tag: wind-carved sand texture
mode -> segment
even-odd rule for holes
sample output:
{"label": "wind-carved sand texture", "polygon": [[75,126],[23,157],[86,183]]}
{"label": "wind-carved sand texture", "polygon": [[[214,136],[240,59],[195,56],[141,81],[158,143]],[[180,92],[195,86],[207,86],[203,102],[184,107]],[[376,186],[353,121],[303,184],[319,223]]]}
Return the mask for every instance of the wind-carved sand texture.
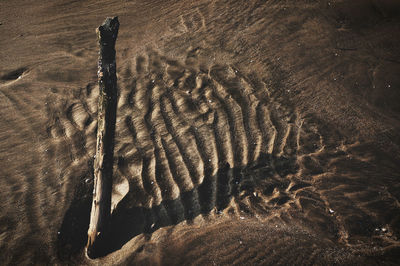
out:
{"label": "wind-carved sand texture", "polygon": [[[374,229],[379,226],[373,219],[363,215],[363,205],[373,203],[381,194],[380,189],[372,190],[367,194],[355,192],[363,177],[360,169],[374,168],[373,155],[363,152],[363,146],[356,143],[343,144],[334,147],[321,134],[317,125],[311,118],[301,117],[296,109],[282,103],[279,94],[268,88],[262,78],[244,73],[232,65],[201,65],[195,56],[196,49],[188,52],[186,63],[168,58],[151,49],[146,55],[136,57],[135,63],[119,79],[120,90],[116,131],[115,162],[112,207],[112,218],[109,235],[99,256],[103,256],[122,247],[126,242],[143,233],[150,234],[158,229],[185,221],[190,225],[199,219],[208,220],[220,216],[239,221],[254,217],[262,221],[280,219],[279,224],[296,219],[299,224],[312,220],[314,227],[327,237],[346,245],[350,234],[356,233],[367,236],[378,233],[360,228],[361,222],[368,228]],[[96,121],[97,88],[91,88],[90,84],[73,99],[65,99],[63,117],[52,117],[58,107],[49,110],[50,121],[48,131],[56,138],[68,138],[72,145],[74,158],[86,158],[90,163],[93,152]],[[81,212],[89,211],[89,205],[79,210],[72,204],[64,219],[64,223],[60,230],[60,252],[66,256],[75,248],[79,250],[84,242],[87,224]],[[340,175],[335,169],[340,166],[342,172],[349,164],[358,166],[356,171],[349,169],[342,173],[354,181],[345,185],[354,198],[358,198],[362,204],[353,204],[334,190],[343,188]],[[355,212],[344,219],[334,211],[343,205]],[[373,209],[375,215],[389,215],[397,210],[393,209]],[[91,176],[87,176],[85,190],[90,191]],[[71,220],[81,220],[80,224],[71,224]],[[322,179],[331,180],[332,184],[328,185]],[[335,138],[335,132],[329,132],[330,137]],[[76,197],[86,197],[82,194]]]}
{"label": "wind-carved sand texture", "polygon": [[[36,1],[0,1],[0,187],[0,262],[6,265],[47,264],[100,265],[290,265],[308,264],[395,265],[400,264],[400,186],[399,45],[400,6],[395,0],[318,1],[154,1]],[[117,45],[118,103],[116,125],[111,219],[103,246],[91,259],[85,253],[93,192],[93,165],[95,157],[99,90],[96,77],[98,57],[95,29],[108,16],[118,16],[121,23]]]}

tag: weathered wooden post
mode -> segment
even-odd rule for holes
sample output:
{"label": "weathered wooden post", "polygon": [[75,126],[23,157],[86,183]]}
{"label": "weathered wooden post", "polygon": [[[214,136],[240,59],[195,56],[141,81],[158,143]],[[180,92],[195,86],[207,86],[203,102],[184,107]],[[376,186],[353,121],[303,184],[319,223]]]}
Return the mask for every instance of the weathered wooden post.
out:
{"label": "weathered wooden post", "polygon": [[96,155],[94,165],[94,185],[93,198],[90,221],[88,232],[88,237],[87,252],[89,256],[96,254],[96,246],[98,246],[106,232],[106,228],[110,218],[111,208],[112,177],[113,169],[114,140],[117,103],[117,86],[115,50],[115,43],[117,38],[119,26],[118,16],[113,18],[107,18],[101,26],[97,30],[98,39],[100,48],[98,67],[98,78],[100,94],[99,93],[98,114],[98,123],[97,136]]}

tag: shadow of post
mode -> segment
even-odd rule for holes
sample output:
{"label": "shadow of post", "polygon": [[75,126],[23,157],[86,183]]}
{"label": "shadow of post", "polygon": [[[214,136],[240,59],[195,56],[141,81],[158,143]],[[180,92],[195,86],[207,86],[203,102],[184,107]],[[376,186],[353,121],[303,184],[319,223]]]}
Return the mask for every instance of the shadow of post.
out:
{"label": "shadow of post", "polygon": [[[185,220],[189,222],[201,214],[208,215],[214,208],[217,212],[225,209],[233,198],[237,199],[240,195],[253,193],[256,189],[270,195],[275,188],[286,189],[290,182],[285,176],[296,173],[298,167],[295,156],[289,157],[278,157],[267,154],[262,154],[257,161],[245,167],[239,168],[231,168],[229,164],[222,166],[215,176],[205,176],[203,183],[191,190],[183,193],[177,198],[173,200],[165,200],[159,205],[148,208],[132,206],[128,195],[124,197],[112,214],[108,229],[99,240],[96,250],[88,255],[92,258],[102,257],[119,249],[134,237],[143,233],[150,234],[160,228],[177,224]],[[60,259],[70,258],[82,251],[86,244],[90,210],[92,189],[79,190],[84,195],[77,194],[69,209],[66,213],[60,231],[60,236],[58,240],[58,252]]]}

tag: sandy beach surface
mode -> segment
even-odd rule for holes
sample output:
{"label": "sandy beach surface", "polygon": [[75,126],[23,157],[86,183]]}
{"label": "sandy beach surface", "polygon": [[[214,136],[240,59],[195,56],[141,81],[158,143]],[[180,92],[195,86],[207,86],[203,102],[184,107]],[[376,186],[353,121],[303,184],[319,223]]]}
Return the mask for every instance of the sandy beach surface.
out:
{"label": "sandy beach surface", "polygon": [[[262,1],[204,0],[194,1],[116,0],[54,1],[2,0],[0,8],[0,265],[334,265],[400,265],[400,2],[393,0],[310,0]],[[115,139],[112,210],[106,243],[96,256],[89,258],[85,252],[93,189],[93,164],[96,146],[98,87],[97,80],[98,45],[95,30],[106,17],[118,16],[120,23],[117,45],[118,104]]]}

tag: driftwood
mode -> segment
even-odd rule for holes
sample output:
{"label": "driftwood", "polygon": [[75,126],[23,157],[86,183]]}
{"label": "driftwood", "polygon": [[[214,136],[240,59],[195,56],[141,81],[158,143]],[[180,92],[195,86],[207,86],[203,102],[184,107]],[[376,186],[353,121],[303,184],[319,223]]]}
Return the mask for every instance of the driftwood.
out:
{"label": "driftwood", "polygon": [[117,103],[117,85],[115,51],[115,44],[118,33],[119,25],[118,17],[107,18],[101,26],[96,30],[100,47],[98,67],[98,80],[100,93],[98,107],[98,123],[97,136],[96,155],[94,165],[94,185],[93,198],[90,221],[88,232],[88,237],[87,252],[90,257],[95,256],[96,252],[104,238],[111,213],[111,202],[112,182],[113,164],[114,142],[115,127]]}

